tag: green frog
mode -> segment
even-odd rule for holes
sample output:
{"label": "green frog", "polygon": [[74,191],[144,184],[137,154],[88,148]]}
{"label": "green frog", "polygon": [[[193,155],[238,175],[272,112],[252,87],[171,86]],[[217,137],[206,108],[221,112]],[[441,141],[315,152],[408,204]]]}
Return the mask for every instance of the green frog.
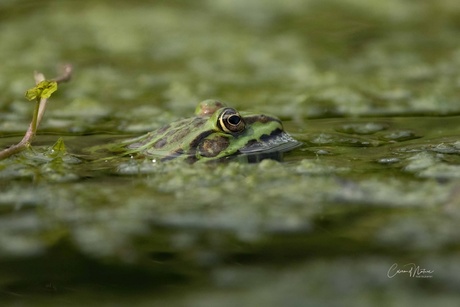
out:
{"label": "green frog", "polygon": [[176,121],[142,136],[124,141],[118,144],[107,148],[113,152],[131,156],[152,158],[157,161],[182,160],[191,163],[199,161],[220,161],[240,157],[249,162],[255,162],[268,158],[280,160],[283,153],[302,145],[284,131],[281,121],[277,117],[259,114],[243,114],[219,101],[215,100],[205,100],[198,104],[194,117]]}

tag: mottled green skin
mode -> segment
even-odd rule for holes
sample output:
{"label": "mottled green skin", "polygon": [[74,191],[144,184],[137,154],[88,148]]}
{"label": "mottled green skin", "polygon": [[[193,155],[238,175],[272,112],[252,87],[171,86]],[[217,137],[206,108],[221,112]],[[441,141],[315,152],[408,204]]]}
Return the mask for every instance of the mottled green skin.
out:
{"label": "mottled green skin", "polygon": [[[239,155],[252,156],[258,156],[257,160],[267,157],[273,157],[272,153],[281,153],[293,149],[301,144],[284,131],[281,121],[275,117],[264,115],[240,115],[236,110],[226,107],[223,103],[213,100],[205,100],[199,104],[196,110],[196,116],[174,122],[154,131],[137,138],[124,142],[125,154],[146,156],[159,159],[163,161],[181,159],[191,162],[201,161],[220,160]],[[222,111],[236,112],[235,120],[241,119],[240,125],[245,125],[241,130],[232,132],[226,131],[219,122]]]}

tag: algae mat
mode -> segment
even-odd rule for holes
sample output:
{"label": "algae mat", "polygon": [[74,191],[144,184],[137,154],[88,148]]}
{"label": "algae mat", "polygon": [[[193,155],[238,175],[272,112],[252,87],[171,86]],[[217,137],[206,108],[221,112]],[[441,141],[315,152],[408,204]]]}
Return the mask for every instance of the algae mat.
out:
{"label": "algae mat", "polygon": [[[10,306],[96,305],[241,306],[370,305],[408,306],[454,305],[460,294],[459,230],[460,212],[460,94],[460,4],[456,0],[418,1],[270,1],[102,1],[80,2],[70,1],[3,1],[0,5],[0,145],[2,149],[20,140],[33,110],[23,93],[33,85],[32,71],[39,70],[50,76],[59,63],[71,62],[76,70],[71,82],[61,86],[52,99],[32,149],[0,162],[0,302]],[[282,118],[288,131],[304,145],[285,156],[285,162],[265,160],[256,164],[232,163],[197,165],[124,159],[107,162],[81,158],[81,148],[150,131],[178,118],[189,116],[200,100],[218,97],[240,110],[271,113]],[[61,136],[66,146],[51,150]]]}

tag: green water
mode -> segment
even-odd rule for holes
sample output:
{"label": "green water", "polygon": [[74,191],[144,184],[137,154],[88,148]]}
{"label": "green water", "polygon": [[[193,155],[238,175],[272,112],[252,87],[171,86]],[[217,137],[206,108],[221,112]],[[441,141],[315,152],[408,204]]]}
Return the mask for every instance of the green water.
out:
{"label": "green water", "polygon": [[[24,92],[33,85],[34,69],[52,77],[58,64],[71,62],[76,70],[71,83],[62,85],[52,99],[32,149],[0,162],[0,301],[2,306],[126,306],[218,306],[370,306],[454,306],[460,295],[460,119],[460,3],[456,0],[410,1],[309,0],[263,1],[56,1],[2,1],[0,10],[0,149],[19,141],[29,123],[34,105],[24,99]],[[127,159],[100,161],[80,155],[82,148],[149,131],[173,120],[192,115],[197,102],[209,98],[219,98],[240,110],[271,113],[283,119],[286,129],[305,145],[286,155],[283,163],[267,160],[257,164],[232,163],[187,165]],[[60,136],[65,141],[65,151],[50,151]],[[412,269],[413,274],[396,271]]]}

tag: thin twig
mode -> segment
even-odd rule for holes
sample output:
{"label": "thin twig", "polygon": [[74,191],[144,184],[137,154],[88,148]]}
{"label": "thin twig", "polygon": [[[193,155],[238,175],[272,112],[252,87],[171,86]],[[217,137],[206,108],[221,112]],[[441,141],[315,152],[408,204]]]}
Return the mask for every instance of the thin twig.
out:
{"label": "thin twig", "polygon": [[57,77],[51,79],[59,84],[61,83],[70,81],[72,74],[73,69],[72,65],[68,64],[64,64],[61,68],[61,74]]}

